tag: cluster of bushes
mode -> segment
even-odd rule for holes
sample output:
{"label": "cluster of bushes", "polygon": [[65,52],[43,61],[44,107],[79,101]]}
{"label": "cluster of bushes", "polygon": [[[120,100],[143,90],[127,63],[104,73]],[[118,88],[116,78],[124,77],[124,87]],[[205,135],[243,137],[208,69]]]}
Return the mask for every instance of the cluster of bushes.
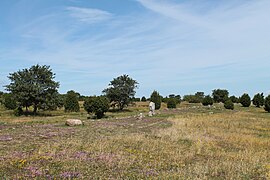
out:
{"label": "cluster of bushes", "polygon": [[[214,89],[212,95],[208,95],[206,96],[205,97],[204,92],[198,92],[193,95],[184,95],[183,100],[188,102],[191,103],[201,103],[205,106],[213,105],[213,103],[223,103],[225,108],[233,110],[234,108],[234,103],[240,103],[245,107],[249,107],[251,103],[250,97],[246,94],[243,94],[239,99],[235,96],[230,96],[229,98],[229,94],[228,90],[218,89],[215,90]],[[167,97],[163,98],[157,91],[154,91],[151,95],[150,100],[156,104],[156,109],[159,109],[161,105],[161,102],[167,103],[167,108],[176,108],[177,104],[181,103],[181,96],[179,95],[169,95],[169,97]],[[253,99],[254,105],[256,105],[256,100],[258,95]],[[141,98],[145,101],[146,101],[146,97]]]}
{"label": "cluster of bushes", "polygon": [[205,96],[202,102],[203,105],[206,106],[213,105],[214,101],[212,97],[210,95],[206,95],[208,96]]}
{"label": "cluster of bushes", "polygon": [[149,100],[155,103],[155,108],[156,110],[161,108],[161,103],[163,102],[167,104],[167,108],[173,109],[171,108],[176,108],[177,104],[180,104],[181,102],[181,96],[179,95],[171,94],[167,97],[166,95],[166,97],[162,97],[157,91],[153,91],[153,93],[151,95]]}
{"label": "cluster of bushes", "polygon": [[185,95],[183,98],[184,101],[191,103],[202,103],[205,97],[204,92],[198,92],[193,95]]}
{"label": "cluster of bushes", "polygon": [[202,92],[198,92],[194,95],[186,95],[183,100],[186,101],[190,103],[201,103],[205,106],[213,105],[213,103],[223,103],[225,108],[233,110],[234,108],[234,103],[240,103],[244,107],[250,107],[251,103],[257,107],[260,108],[258,107],[264,106],[265,110],[269,112],[270,110],[267,100],[268,102],[270,98],[270,95],[266,98],[265,99],[263,93],[259,93],[254,96],[252,100],[251,100],[250,96],[246,93],[245,93],[240,97],[239,98],[235,96],[229,96],[229,94],[228,90],[220,89],[216,89],[212,91],[212,95],[208,95],[203,97],[204,94]]}

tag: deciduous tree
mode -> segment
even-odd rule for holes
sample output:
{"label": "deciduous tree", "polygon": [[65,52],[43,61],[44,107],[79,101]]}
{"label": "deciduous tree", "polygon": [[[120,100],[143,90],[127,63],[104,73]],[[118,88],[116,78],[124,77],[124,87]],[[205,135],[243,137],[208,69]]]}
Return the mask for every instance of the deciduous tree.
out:
{"label": "deciduous tree", "polygon": [[137,88],[138,82],[135,80],[134,80],[127,75],[123,75],[113,79],[110,83],[108,88],[107,88],[102,92],[109,98],[110,102],[112,102],[116,103],[116,104],[120,110],[123,110],[125,106],[126,108],[132,100],[130,99],[134,97],[136,93],[135,89]]}
{"label": "deciduous tree", "polygon": [[58,93],[57,90],[59,87],[59,83],[54,81],[55,75],[50,68],[50,66],[42,65],[42,66],[37,64],[27,69],[20,70],[16,72],[12,73],[8,76],[11,82],[10,84],[6,86],[6,90],[10,92],[18,103],[18,107],[25,107],[27,111],[30,106],[33,106],[33,111],[36,115],[37,110],[43,108],[45,103],[47,106],[55,97]]}

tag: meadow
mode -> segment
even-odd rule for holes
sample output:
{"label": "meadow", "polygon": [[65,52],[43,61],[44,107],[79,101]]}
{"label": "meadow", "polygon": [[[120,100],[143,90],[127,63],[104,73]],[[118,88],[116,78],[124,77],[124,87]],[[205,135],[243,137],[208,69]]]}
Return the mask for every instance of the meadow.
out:
{"label": "meadow", "polygon": [[[25,116],[17,117],[13,116],[11,111],[0,108],[0,175],[1,179],[270,179],[270,113],[265,112],[263,108],[250,107],[246,109],[237,104],[234,110],[227,110],[220,104],[215,104],[211,107],[205,107],[197,104],[181,103],[177,109],[166,109],[164,104],[154,117],[145,116],[141,121],[136,117],[140,112],[147,116],[148,103],[139,102],[122,112],[107,112],[106,117],[100,120],[87,119],[86,112],[82,110],[78,113],[66,113],[62,110],[47,112],[38,116]],[[65,121],[70,118],[76,118],[84,121],[84,126],[74,127],[65,126]]]}

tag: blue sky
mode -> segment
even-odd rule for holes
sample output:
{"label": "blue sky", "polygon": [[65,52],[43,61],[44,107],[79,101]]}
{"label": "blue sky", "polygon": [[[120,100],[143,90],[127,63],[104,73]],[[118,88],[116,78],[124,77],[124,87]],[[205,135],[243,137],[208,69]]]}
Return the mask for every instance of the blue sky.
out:
{"label": "blue sky", "polygon": [[252,94],[259,92],[270,93],[270,10],[270,0],[128,0],[0,0],[0,90],[4,90],[3,86],[9,83],[7,77],[9,73],[38,63],[50,65],[56,75],[56,80],[60,82],[60,92],[64,93],[72,89],[86,95],[99,95],[113,78],[126,73],[139,82],[138,97],[150,95],[153,90],[157,90],[164,96],[173,93],[183,95],[203,91],[207,94],[217,88],[227,88],[231,94],[240,95],[245,92]]}

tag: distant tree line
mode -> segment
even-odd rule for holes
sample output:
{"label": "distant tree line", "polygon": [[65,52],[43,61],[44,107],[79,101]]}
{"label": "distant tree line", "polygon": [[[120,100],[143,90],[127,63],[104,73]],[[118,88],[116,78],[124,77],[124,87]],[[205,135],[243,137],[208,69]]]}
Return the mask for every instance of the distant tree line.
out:
{"label": "distant tree line", "polygon": [[[102,91],[103,95],[89,97],[81,95],[73,90],[69,91],[65,94],[60,94],[58,90],[60,83],[55,81],[55,75],[50,68],[50,66],[42,65],[34,65],[28,69],[24,69],[13,73],[10,73],[8,77],[11,82],[5,87],[8,93],[0,92],[0,103],[2,104],[8,109],[14,110],[16,115],[29,114],[36,115],[39,110],[56,110],[64,107],[66,112],[78,112],[82,108],[89,113],[93,113],[98,118],[102,118],[109,109],[110,107],[122,110],[132,103],[142,101],[142,102],[151,101],[155,103],[155,108],[160,110],[162,102],[167,104],[167,108],[175,108],[183,101],[191,103],[200,103],[206,106],[210,106],[214,103],[223,103],[226,109],[234,109],[234,103],[241,103],[243,107],[249,107],[252,103],[259,108],[263,106],[266,111],[270,112],[270,95],[265,98],[263,93],[258,93],[251,99],[247,92],[240,97],[230,96],[228,90],[224,89],[217,89],[213,90],[211,95],[205,95],[204,92],[198,92],[193,95],[185,95],[182,100],[180,95],[171,94],[165,97],[161,96],[158,91],[154,90],[148,99],[144,96],[141,98],[135,97],[136,91],[138,87],[138,82],[125,74],[115,78],[109,83],[107,88]],[[79,101],[83,101],[83,107],[80,107]]]}

